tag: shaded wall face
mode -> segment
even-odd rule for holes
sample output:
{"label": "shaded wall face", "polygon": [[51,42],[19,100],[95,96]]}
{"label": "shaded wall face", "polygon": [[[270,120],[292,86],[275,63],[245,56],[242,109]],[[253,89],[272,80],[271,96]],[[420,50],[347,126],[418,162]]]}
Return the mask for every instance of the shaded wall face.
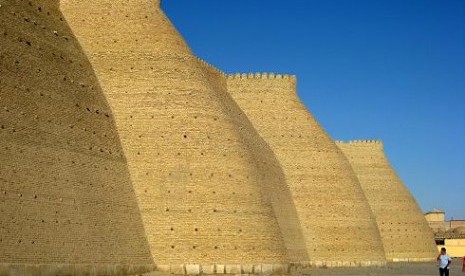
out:
{"label": "shaded wall face", "polygon": [[111,112],[87,59],[61,14],[57,9],[57,1],[2,1],[0,12],[0,185],[0,262],[7,263],[57,265],[92,264],[106,273],[105,266],[128,264],[148,265],[152,263],[135,196]]}
{"label": "shaded wall face", "polygon": [[250,120],[258,132],[271,147],[283,169],[287,184],[291,190],[306,240],[306,246],[312,262],[326,261],[329,265],[345,262],[369,261],[384,262],[384,254],[377,227],[365,197],[355,176],[346,159],[318,123],[299,101],[295,88],[295,77],[247,76],[229,76],[228,81],[228,91]]}
{"label": "shaded wall face", "polygon": [[348,158],[356,174],[359,179],[363,190],[369,202],[376,219],[380,232],[387,258],[390,260],[404,260],[419,261],[427,259],[434,259],[436,252],[434,240],[432,232],[415,200],[392,168],[385,156],[382,143],[375,141],[371,142],[362,142],[338,143],[343,152]]}
{"label": "shaded wall face", "polygon": [[203,264],[226,263],[276,263],[287,262],[287,253],[270,202],[261,185],[265,186],[262,167],[248,145],[245,136],[249,135],[255,139],[260,139],[257,135],[238,125],[242,118],[230,116],[234,112],[239,113],[216,91],[225,85],[210,82],[181,37],[153,1],[61,1],[61,8],[88,53],[115,115],[124,150],[126,154],[153,255],[157,264],[199,263]]}

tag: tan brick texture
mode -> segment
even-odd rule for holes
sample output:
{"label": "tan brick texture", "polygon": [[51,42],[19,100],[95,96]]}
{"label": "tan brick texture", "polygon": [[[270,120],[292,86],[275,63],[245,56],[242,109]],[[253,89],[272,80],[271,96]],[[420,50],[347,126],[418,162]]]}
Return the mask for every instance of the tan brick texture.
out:
{"label": "tan brick texture", "polygon": [[391,261],[420,261],[433,260],[437,254],[437,250],[434,241],[433,234],[424,217],[421,210],[413,197],[391,166],[383,150],[383,145],[382,141],[366,140],[346,142],[338,142],[337,144],[348,158],[354,169],[374,214],[380,231],[387,259]]}
{"label": "tan brick texture", "polygon": [[144,266],[150,268],[153,264],[126,162],[120,143],[112,114],[89,62],[72,33],[58,8],[58,1],[12,1],[0,1],[0,272],[13,276],[16,270],[21,275],[42,275],[83,274],[91,268],[112,274],[118,271],[134,271],[134,265],[141,267],[136,271],[144,271]]}
{"label": "tan brick texture", "polygon": [[365,261],[376,263],[386,261],[378,229],[360,185],[348,161],[335,144],[300,101],[296,92],[296,80],[294,76],[250,74],[228,76],[228,91],[247,116],[259,133],[270,146],[280,162],[285,175],[287,184],[290,188],[302,226],[310,261],[322,265],[332,266],[344,261],[360,262]]}
{"label": "tan brick texture", "polygon": [[156,1],[127,1],[117,0],[81,1],[63,0],[60,5],[66,17],[90,58],[103,89],[115,114],[117,126],[128,161],[149,242],[155,262],[163,265],[194,264],[248,264],[263,263],[276,264],[289,262],[287,250],[272,205],[272,198],[266,191],[274,187],[285,189],[284,178],[275,157],[225,91],[225,80],[210,80],[206,71],[158,6]]}

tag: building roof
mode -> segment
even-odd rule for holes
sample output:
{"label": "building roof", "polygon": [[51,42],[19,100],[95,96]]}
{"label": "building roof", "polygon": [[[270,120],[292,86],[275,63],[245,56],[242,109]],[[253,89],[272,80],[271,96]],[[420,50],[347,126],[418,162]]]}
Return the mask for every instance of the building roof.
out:
{"label": "building roof", "polygon": [[445,213],[445,211],[438,209],[435,208],[430,211],[425,213],[425,215],[427,214],[440,213],[446,214]]}
{"label": "building roof", "polygon": [[456,227],[449,230],[445,233],[444,237],[450,239],[458,239],[465,238],[465,226],[458,226],[460,227]]}

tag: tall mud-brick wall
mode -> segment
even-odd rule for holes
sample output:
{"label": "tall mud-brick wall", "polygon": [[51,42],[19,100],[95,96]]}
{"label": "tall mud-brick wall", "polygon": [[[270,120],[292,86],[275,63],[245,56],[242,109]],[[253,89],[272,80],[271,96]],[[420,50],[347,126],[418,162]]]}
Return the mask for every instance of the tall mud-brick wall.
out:
{"label": "tall mud-brick wall", "polygon": [[296,79],[292,76],[249,74],[228,76],[228,91],[244,112],[257,130],[274,152],[283,169],[287,184],[290,188],[302,226],[311,263],[318,266],[378,265],[385,262],[384,252],[379,233],[372,213],[358,181],[348,161],[314,118],[300,102],[296,93]]}
{"label": "tall mud-brick wall", "polygon": [[[250,271],[256,264],[255,271],[259,271],[262,263],[267,270],[276,263],[276,269],[289,261],[286,247],[272,207],[270,197],[265,191],[267,186],[278,185],[283,178],[272,153],[259,154],[250,148],[264,143],[258,135],[246,122],[244,114],[217,90],[226,84],[211,82],[205,72],[184,41],[160,9],[158,1],[140,0],[136,1],[110,0],[87,1],[62,0],[61,8],[89,56],[116,118],[116,122],[127,158],[153,257],[159,268],[179,272],[197,273],[201,268],[204,273]],[[272,180],[268,174],[275,176]]]}
{"label": "tall mud-brick wall", "polygon": [[427,223],[417,203],[391,166],[384,153],[382,141],[353,141],[347,143],[341,142],[337,142],[337,144],[348,158],[361,184],[363,190],[368,200],[376,219],[384,246],[387,259],[391,261],[424,261],[433,260],[437,253],[432,232]]}
{"label": "tall mud-brick wall", "polygon": [[200,59],[198,60],[199,67],[218,93],[222,102],[225,104],[228,114],[235,119],[237,124],[242,128],[246,129],[246,133],[252,133],[255,135],[244,135],[244,138],[249,148],[255,156],[259,156],[263,161],[257,164],[263,172],[263,180],[266,185],[261,185],[264,191],[269,197],[283,238],[286,246],[289,262],[303,264],[309,261],[305,245],[305,241],[290,189],[286,184],[282,169],[273,152],[263,139],[257,139],[258,135],[252,124],[227,91],[227,75],[216,68]]}
{"label": "tall mud-brick wall", "polygon": [[111,112],[88,60],[58,9],[58,1],[38,1],[0,0],[0,7],[0,275],[86,275],[91,272],[106,275],[141,272],[151,268],[153,264],[134,192]]}

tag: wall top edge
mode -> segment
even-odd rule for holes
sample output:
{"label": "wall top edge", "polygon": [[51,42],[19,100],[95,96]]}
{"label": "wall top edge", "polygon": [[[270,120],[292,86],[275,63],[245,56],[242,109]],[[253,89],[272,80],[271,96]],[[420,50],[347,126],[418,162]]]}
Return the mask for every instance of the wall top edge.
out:
{"label": "wall top edge", "polygon": [[227,74],[227,78],[231,80],[234,79],[277,79],[294,80],[296,79],[296,75],[286,74],[266,73],[235,73],[233,74]]}
{"label": "wall top edge", "polygon": [[382,140],[347,140],[349,141],[336,140],[335,143],[338,144],[381,144],[383,143]]}

